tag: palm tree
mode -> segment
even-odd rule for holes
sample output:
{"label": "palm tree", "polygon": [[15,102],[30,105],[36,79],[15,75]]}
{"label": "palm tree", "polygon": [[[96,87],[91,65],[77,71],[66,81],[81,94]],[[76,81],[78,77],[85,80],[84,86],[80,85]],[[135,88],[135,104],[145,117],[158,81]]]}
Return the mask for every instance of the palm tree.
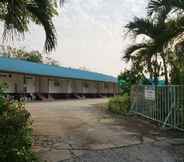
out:
{"label": "palm tree", "polygon": [[[184,21],[184,17],[182,16],[178,16],[177,19],[170,19],[166,21],[165,19],[167,18],[166,13],[162,13],[164,14],[158,14],[156,20],[155,17],[151,17],[144,19],[140,18],[136,18],[125,27],[128,28],[128,32],[133,34],[136,37],[140,35],[143,35],[150,39],[149,40],[147,48],[148,53],[146,54],[151,57],[155,57],[155,58],[161,57],[163,65],[165,79],[167,84],[168,82],[168,72],[170,53],[166,52],[169,48],[169,44],[173,44],[173,41],[175,41],[177,37],[183,34]],[[155,67],[159,67],[159,65],[158,60],[155,59],[154,63]],[[142,55],[140,52],[143,50],[139,50],[139,53]],[[149,48],[151,47],[151,53],[149,49]],[[181,42],[182,38],[181,40],[177,42]],[[151,45],[150,47],[150,43],[151,41]],[[146,40],[145,43],[147,44]]]}
{"label": "palm tree", "polygon": [[[166,18],[163,20],[166,21],[170,29],[170,33],[167,33],[173,35],[174,35],[173,39],[171,43],[173,44],[173,48],[176,48],[178,43],[179,44],[181,45],[184,40],[184,0],[150,0],[149,4],[148,5],[148,16],[153,16],[157,15],[156,19],[158,19],[158,17],[162,17]],[[173,16],[169,16],[171,12],[172,15],[174,15],[174,19]],[[174,26],[175,31],[170,28],[173,28]]]}
{"label": "palm tree", "polygon": [[[152,19],[148,19],[136,18],[133,21],[126,25],[126,28],[128,28],[128,32],[133,34],[136,37],[140,35],[143,35],[150,39],[141,44],[138,44],[131,46],[126,50],[125,55],[125,59],[132,55],[136,54],[136,57],[134,55],[131,59],[132,62],[135,62],[136,59],[138,62],[137,64],[141,65],[139,61],[142,61],[143,65],[147,70],[149,72],[151,80],[152,79],[157,80],[160,74],[161,67],[161,63],[160,63],[158,58],[161,57],[163,61],[164,69],[164,73],[166,82],[168,82],[168,78],[166,62],[165,58],[162,51],[164,45],[163,38],[164,36],[161,34],[165,28],[164,24],[160,21],[156,22]],[[141,60],[137,59],[138,58],[142,58]],[[129,61],[131,60],[126,60]]]}
{"label": "palm tree", "polygon": [[[183,59],[181,59],[183,56],[184,36],[184,1],[182,0],[150,0],[148,7],[148,15],[151,16],[160,15],[158,16],[165,15],[166,19],[168,23],[168,28],[170,31],[168,30],[170,35],[170,43],[171,47],[167,52],[172,54],[169,59],[168,61],[169,61],[171,67],[171,71],[181,71],[184,65],[183,63]],[[170,18],[168,15],[170,15],[170,13],[176,16]],[[178,46],[180,50],[182,47],[182,52],[178,52]],[[182,63],[179,62],[182,60]]]}
{"label": "palm tree", "polygon": [[5,40],[10,38],[13,39],[15,35],[16,36],[24,36],[24,33],[28,31],[30,22],[34,22],[36,24],[42,25],[45,31],[45,39],[46,37],[45,43],[45,47],[46,51],[50,51],[55,48],[57,43],[55,27],[52,21],[53,16],[57,15],[56,5],[57,5],[55,0],[3,0],[1,1],[0,2],[0,20],[4,22],[4,28],[3,37]]}
{"label": "palm tree", "polygon": [[126,50],[124,55],[123,58],[127,63],[130,62],[132,63],[132,67],[133,71],[134,71],[138,74],[139,73],[144,76],[146,74],[144,73],[149,73],[151,81],[152,80],[153,80],[153,77],[156,77],[156,74],[155,76],[152,64],[152,58],[155,54],[156,52],[154,47],[151,42],[147,42],[145,43],[140,43],[133,45],[129,46]]}
{"label": "palm tree", "polygon": [[184,11],[184,1],[182,0],[150,0],[148,6],[148,14],[149,16],[153,14],[154,13],[156,13],[160,15],[167,15],[171,12],[176,12],[178,11],[183,13]]}

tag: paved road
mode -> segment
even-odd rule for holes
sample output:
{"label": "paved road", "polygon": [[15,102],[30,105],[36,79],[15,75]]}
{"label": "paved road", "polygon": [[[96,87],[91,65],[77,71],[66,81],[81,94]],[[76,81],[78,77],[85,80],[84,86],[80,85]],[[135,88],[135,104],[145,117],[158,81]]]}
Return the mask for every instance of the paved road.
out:
{"label": "paved road", "polygon": [[168,142],[156,142],[154,143],[148,143],[136,145],[133,145],[122,148],[111,149],[107,149],[98,151],[93,151],[87,152],[81,156],[71,159],[60,161],[61,162],[183,162],[184,160],[184,156],[183,149],[184,151],[184,146],[175,146],[171,144]]}
{"label": "paved road", "polygon": [[[122,161],[123,157],[126,159],[131,154],[124,154],[128,152],[141,149],[137,149],[137,145],[143,148],[141,152],[137,151],[135,155],[129,158],[135,160],[135,158],[140,159],[144,157],[142,153],[141,157],[137,157],[138,154],[145,151],[150,147],[149,152],[144,153],[153,153],[154,156],[160,153],[160,157],[172,157],[170,153],[167,149],[162,152],[160,152],[160,148],[168,148],[166,147],[158,145],[158,149],[151,144],[155,143],[159,143],[159,141],[165,141],[170,140],[171,137],[166,133],[161,132],[158,127],[144,120],[134,117],[115,117],[99,106],[102,105],[108,101],[108,99],[91,99],[89,100],[82,100],[60,101],[50,102],[28,103],[26,106],[31,113],[33,118],[34,138],[35,139],[33,148],[43,160],[47,160],[49,162],[57,162],[68,159],[78,160],[79,161],[84,160],[92,162],[113,161],[119,161],[115,157]],[[146,159],[150,159],[148,155]]]}

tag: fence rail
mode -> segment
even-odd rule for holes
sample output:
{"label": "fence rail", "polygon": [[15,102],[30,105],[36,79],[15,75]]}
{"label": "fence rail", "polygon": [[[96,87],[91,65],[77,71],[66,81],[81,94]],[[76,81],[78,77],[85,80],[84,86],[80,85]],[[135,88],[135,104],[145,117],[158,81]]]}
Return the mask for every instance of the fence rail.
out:
{"label": "fence rail", "polygon": [[164,127],[168,126],[172,128],[181,129],[179,130],[184,130],[184,86],[149,86],[137,85],[132,87],[131,94],[131,103],[132,103],[131,107],[131,111],[135,113],[139,114],[143,116],[159,122],[162,123],[162,127]]}

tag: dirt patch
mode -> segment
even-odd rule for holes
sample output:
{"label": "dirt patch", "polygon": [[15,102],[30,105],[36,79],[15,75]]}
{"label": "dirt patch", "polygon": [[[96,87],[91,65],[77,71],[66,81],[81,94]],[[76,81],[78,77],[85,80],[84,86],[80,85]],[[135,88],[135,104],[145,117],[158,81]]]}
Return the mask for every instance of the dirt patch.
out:
{"label": "dirt patch", "polygon": [[116,115],[108,111],[107,106],[107,104],[96,104],[95,107],[98,111],[103,112],[104,115],[99,121],[106,124],[113,125],[112,127],[114,128],[116,127],[120,129],[122,128],[130,132],[134,132],[140,134],[140,136],[146,136],[151,138],[157,140],[157,136],[160,140],[162,137],[169,138],[184,138],[184,132],[173,129],[165,128],[161,128],[161,124],[152,120],[147,119],[138,115],[132,114],[124,116],[120,115]]}
{"label": "dirt patch", "polygon": [[[42,103],[31,103],[27,104],[27,109],[31,112],[34,122],[33,127],[34,139],[34,144],[33,148],[42,158],[42,160],[47,160],[48,157],[53,155],[53,159],[52,157],[49,158],[49,162],[57,162],[56,158],[58,161],[67,158],[71,158],[82,155],[87,151],[93,151],[125,147],[162,141],[166,141],[177,136],[178,138],[178,132],[161,130],[157,124],[153,123],[148,120],[143,119],[137,116],[120,116],[114,115],[110,113],[106,110],[104,106],[100,106],[101,104],[103,105],[109,100],[105,99],[95,99],[91,100],[84,100],[62,101]],[[66,154],[68,156],[62,158],[59,153],[60,150],[62,155]]]}
{"label": "dirt patch", "polygon": [[183,161],[184,157],[184,153],[180,154],[180,152],[174,148],[173,147],[173,146],[165,142],[157,142],[153,144],[147,143],[138,145],[134,145],[120,148],[108,149],[96,151],[92,151],[85,153],[82,155],[76,158],[72,158],[67,160],[59,161],[62,162],[111,162],[174,162]]}

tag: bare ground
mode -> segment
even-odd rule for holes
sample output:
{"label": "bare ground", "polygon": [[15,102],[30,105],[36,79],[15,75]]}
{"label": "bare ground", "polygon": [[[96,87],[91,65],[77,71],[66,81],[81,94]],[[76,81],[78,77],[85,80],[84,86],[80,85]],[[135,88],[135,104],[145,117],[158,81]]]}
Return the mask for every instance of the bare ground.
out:
{"label": "bare ground", "polygon": [[[127,162],[132,161],[136,162],[136,159],[147,161],[153,162],[159,159],[170,159],[170,161],[177,159],[184,159],[184,143],[182,137],[184,132],[161,130],[158,125],[154,123],[136,116],[129,116],[125,117],[113,115],[101,106],[109,100],[107,99],[91,99],[89,100],[77,100],[63,101],[47,102],[29,103],[26,105],[27,109],[31,112],[34,122],[33,126],[34,130],[34,143],[33,150],[40,156],[42,160],[46,160],[49,162],[58,162],[64,160],[69,161],[75,160],[82,161],[82,159],[87,161],[98,161],[100,162],[104,160],[107,161],[124,161],[123,158],[125,158]],[[148,152],[152,154],[152,156],[146,155]],[[96,160],[95,157],[99,157]]]}

